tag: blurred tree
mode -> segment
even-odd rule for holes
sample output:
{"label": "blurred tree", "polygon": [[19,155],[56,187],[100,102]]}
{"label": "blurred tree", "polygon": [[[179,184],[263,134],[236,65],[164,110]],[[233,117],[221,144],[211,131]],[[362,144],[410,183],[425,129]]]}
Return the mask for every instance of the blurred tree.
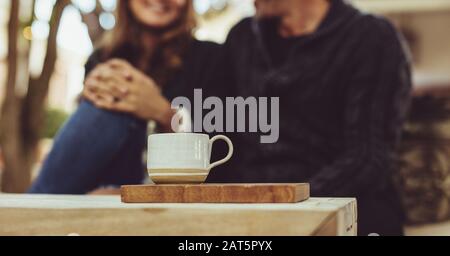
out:
{"label": "blurred tree", "polygon": [[[20,49],[24,47],[19,38],[19,32],[23,29],[19,19],[20,8],[21,0],[11,0],[10,20],[8,26],[8,69],[6,91],[0,119],[0,144],[2,148],[5,163],[2,181],[2,191],[16,193],[25,192],[29,186],[31,181],[31,171],[36,159],[37,148],[41,133],[41,129],[44,122],[44,114],[45,100],[48,93],[50,79],[53,73],[57,57],[57,34],[62,15],[65,7],[70,4],[70,0],[58,0],[53,7],[46,52],[42,72],[38,77],[32,77],[26,72],[21,71],[18,67],[20,62],[29,63],[19,59],[28,57],[20,54]],[[26,93],[23,95],[17,92],[19,87],[26,87]],[[30,77],[24,81],[29,83],[23,86],[23,75]]]}
{"label": "blurred tree", "polygon": [[[16,95],[16,81],[17,73],[18,51],[17,42],[18,44],[19,16],[19,1],[11,1],[10,14],[10,20],[8,26],[8,58],[7,56],[8,66],[7,81],[5,89],[5,97],[2,109],[2,114],[0,120],[0,143],[4,157],[5,164],[9,170],[16,170],[20,168],[18,161],[9,162],[8,159],[15,159],[19,146],[17,141],[9,139],[11,137],[18,137],[20,133],[19,128],[20,110],[18,109],[19,101]],[[8,187],[5,183],[9,183],[9,181],[16,179],[16,175],[10,171],[4,171],[2,179],[2,188],[6,191]]]}

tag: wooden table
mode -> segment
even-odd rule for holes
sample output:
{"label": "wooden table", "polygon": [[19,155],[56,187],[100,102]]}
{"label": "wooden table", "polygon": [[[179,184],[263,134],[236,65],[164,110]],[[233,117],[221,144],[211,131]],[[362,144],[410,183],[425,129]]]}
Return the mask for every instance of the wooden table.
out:
{"label": "wooden table", "polygon": [[122,204],[119,196],[64,196],[0,194],[0,235],[66,235],[70,234],[89,235],[177,235],[181,236],[216,235],[276,236],[283,235],[291,236],[306,235],[356,235],[356,225],[357,219],[355,199],[342,199],[312,198],[305,202],[293,204]]}

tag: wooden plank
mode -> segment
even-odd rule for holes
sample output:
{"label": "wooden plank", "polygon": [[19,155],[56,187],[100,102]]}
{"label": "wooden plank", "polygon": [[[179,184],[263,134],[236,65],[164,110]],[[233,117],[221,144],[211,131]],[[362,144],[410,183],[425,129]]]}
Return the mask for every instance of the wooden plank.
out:
{"label": "wooden plank", "polygon": [[129,203],[296,203],[307,200],[310,196],[310,188],[309,184],[203,184],[201,185],[149,185],[123,186],[121,189],[122,202]]}
{"label": "wooden plank", "polygon": [[336,236],[338,233],[338,227],[337,222],[338,224],[338,219],[337,214],[333,214],[329,216],[328,217],[328,218],[323,220],[316,230],[311,233],[312,236]]}
{"label": "wooden plank", "polygon": [[[238,211],[228,210],[224,211],[212,210],[208,211],[194,210],[177,211],[173,209],[167,210],[161,209],[105,210],[100,209],[88,210],[84,209],[78,210],[74,209],[45,211],[46,210],[35,210],[11,209],[1,214],[9,215],[8,222],[1,221],[0,235],[55,235],[62,236],[75,233],[83,236],[98,235],[139,236],[219,236],[273,236],[296,235],[305,236],[313,234],[318,225],[322,226],[321,222],[328,219],[334,212],[319,212],[314,215],[299,212],[249,211]],[[332,223],[335,229],[337,223]]]}
{"label": "wooden plank", "polygon": [[[59,196],[37,195],[0,195],[0,235],[66,235],[75,233],[84,236],[90,235],[159,236],[164,235],[197,236],[201,235],[208,236],[288,236],[311,235],[356,235],[356,213],[356,199],[349,199],[311,198],[305,202],[289,204],[121,204],[119,196]],[[338,216],[349,216],[344,219]]]}

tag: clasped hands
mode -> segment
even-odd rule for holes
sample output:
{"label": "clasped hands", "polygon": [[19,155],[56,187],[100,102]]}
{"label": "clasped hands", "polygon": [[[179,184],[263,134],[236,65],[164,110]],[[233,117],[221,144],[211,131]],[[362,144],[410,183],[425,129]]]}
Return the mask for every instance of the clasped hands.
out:
{"label": "clasped hands", "polygon": [[147,121],[152,120],[157,122],[163,126],[169,126],[174,112],[171,108],[170,102],[162,95],[161,90],[152,78],[151,78],[125,61],[120,59],[112,59],[110,61],[97,65],[93,71],[89,73],[85,81],[85,85],[82,96],[99,108],[114,111],[128,113]]}

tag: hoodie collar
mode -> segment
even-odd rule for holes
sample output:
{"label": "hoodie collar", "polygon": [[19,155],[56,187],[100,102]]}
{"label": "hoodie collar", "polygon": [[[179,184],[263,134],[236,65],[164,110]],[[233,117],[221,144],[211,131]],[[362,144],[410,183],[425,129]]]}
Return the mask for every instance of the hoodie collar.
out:
{"label": "hoodie collar", "polygon": [[[347,22],[354,17],[356,17],[359,11],[343,0],[330,0],[331,4],[327,14],[315,32],[301,37],[305,39],[304,43],[310,42],[327,35],[331,33],[340,27],[343,23]],[[268,64],[271,65],[271,61],[264,39],[262,28],[258,18],[254,17],[252,20],[252,32],[256,38],[257,42],[257,47],[260,50],[263,57]]]}

